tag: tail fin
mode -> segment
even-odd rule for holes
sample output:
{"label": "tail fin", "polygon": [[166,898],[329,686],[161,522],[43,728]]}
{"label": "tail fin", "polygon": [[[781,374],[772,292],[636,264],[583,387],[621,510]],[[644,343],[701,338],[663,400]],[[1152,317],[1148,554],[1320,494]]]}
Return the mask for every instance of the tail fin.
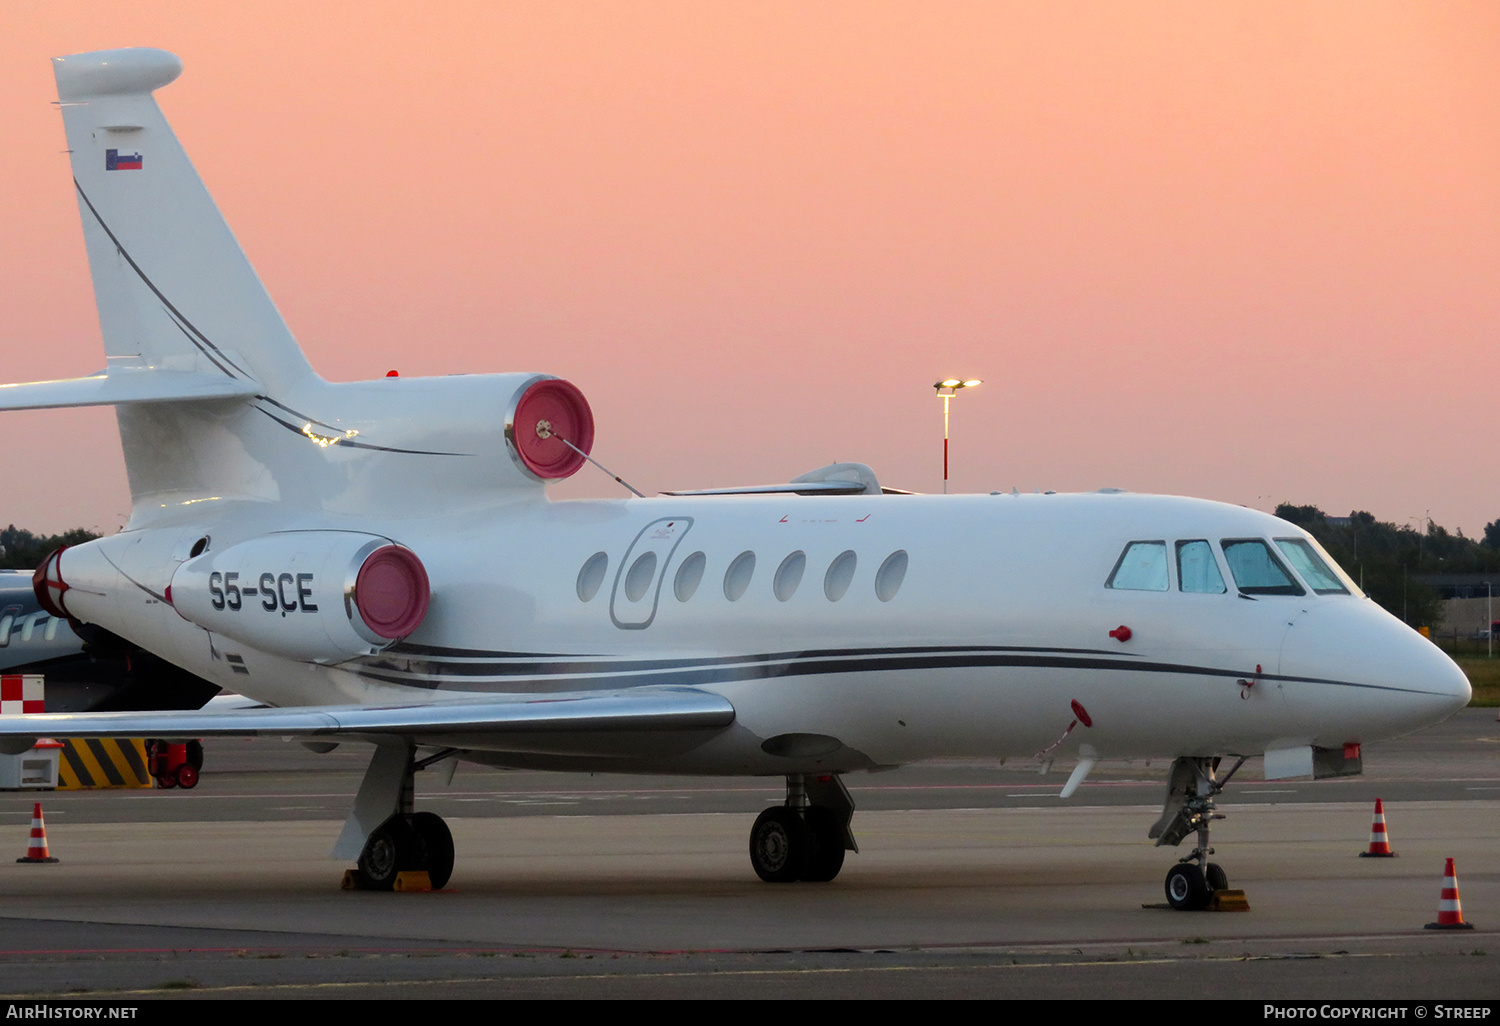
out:
{"label": "tail fin", "polygon": [[262,391],[281,392],[315,375],[154,100],[152,91],[175,80],[183,68],[177,56],[155,49],[123,49],[54,58],[54,66],[106,352],[112,367],[195,372],[247,384],[259,381]]}
{"label": "tail fin", "polygon": [[[56,58],[55,70],[108,362],[106,371],[90,378],[0,386],[0,410],[115,404],[133,503],[132,528],[171,517],[188,504],[195,516],[211,509],[198,503],[258,500],[317,510],[404,515],[429,510],[438,495],[447,510],[543,496],[552,456],[533,452],[541,426],[524,452],[509,438],[526,401],[534,426],[557,420],[556,388],[537,399],[538,375],[502,374],[329,383],[314,374],[151,96],[179,76],[182,66],[175,56],[159,50],[129,48]],[[561,404],[591,425],[582,395]]]}

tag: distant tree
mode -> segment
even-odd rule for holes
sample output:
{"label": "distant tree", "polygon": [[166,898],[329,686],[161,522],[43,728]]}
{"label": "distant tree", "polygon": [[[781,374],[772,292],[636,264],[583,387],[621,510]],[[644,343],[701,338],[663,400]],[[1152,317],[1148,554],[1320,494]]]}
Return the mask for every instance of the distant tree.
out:
{"label": "distant tree", "polygon": [[1327,516],[1317,505],[1296,505],[1288,503],[1281,503],[1275,508],[1274,515],[1311,531],[1316,527],[1324,525]]}
{"label": "distant tree", "polygon": [[34,569],[52,551],[62,546],[82,544],[100,536],[83,528],[77,528],[59,535],[39,536],[11,524],[0,532],[0,569]]}
{"label": "distant tree", "polygon": [[1484,537],[1481,543],[1484,547],[1496,550],[1500,550],[1500,518],[1487,524],[1484,530]]}

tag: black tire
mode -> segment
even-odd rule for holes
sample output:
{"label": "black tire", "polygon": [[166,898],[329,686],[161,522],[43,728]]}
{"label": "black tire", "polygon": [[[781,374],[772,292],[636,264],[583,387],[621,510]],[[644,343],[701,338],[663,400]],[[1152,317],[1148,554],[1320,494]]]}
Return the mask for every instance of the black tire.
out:
{"label": "black tire", "polygon": [[1216,891],[1227,890],[1229,886],[1227,875],[1221,866],[1215,863],[1208,863],[1205,870],[1206,884],[1211,893]]}
{"label": "black tire", "polygon": [[200,740],[191,740],[186,743],[186,757],[187,761],[196,770],[201,772],[203,765],[203,746]]}
{"label": "black tire", "polygon": [[370,890],[392,890],[398,872],[416,868],[413,864],[417,844],[410,828],[400,816],[393,816],[387,820],[369,836],[357,862],[358,868]]}
{"label": "black tire", "polygon": [[1203,871],[1194,863],[1179,863],[1170,869],[1165,880],[1165,891],[1168,903],[1173,909],[1185,911],[1194,911],[1206,908],[1210,895]]}
{"label": "black tire", "polygon": [[750,835],[749,849],[752,865],[757,875],[764,881],[772,883],[791,883],[802,878],[812,845],[809,830],[799,815],[784,806],[775,806],[764,810],[756,820]]}
{"label": "black tire", "polygon": [[845,858],[844,829],[839,817],[830,809],[820,806],[812,806],[805,811],[804,820],[811,843],[811,847],[801,879],[808,882],[827,882],[833,880],[841,870]]}
{"label": "black tire", "polygon": [[419,851],[418,860],[428,873],[433,889],[441,889],[449,882],[454,864],[455,852],[451,833],[442,817],[430,812],[417,812],[410,817],[410,827],[416,839]]}

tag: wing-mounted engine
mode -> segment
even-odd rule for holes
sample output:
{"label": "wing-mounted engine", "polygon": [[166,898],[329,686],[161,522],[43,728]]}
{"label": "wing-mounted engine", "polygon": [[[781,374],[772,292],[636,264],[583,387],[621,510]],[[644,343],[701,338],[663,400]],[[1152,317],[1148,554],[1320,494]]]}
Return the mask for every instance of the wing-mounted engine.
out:
{"label": "wing-mounted engine", "polygon": [[299,531],[270,534],[187,560],[176,570],[166,597],[183,619],[263,651],[302,661],[329,663],[379,652],[415,631],[426,615],[431,593],[425,568],[414,552],[386,538],[357,532],[329,531]]}

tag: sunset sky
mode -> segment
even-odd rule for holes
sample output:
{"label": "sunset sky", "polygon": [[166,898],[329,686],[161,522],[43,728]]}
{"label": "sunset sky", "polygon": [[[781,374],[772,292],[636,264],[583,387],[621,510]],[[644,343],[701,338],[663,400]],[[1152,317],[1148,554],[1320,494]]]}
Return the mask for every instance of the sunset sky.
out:
{"label": "sunset sky", "polygon": [[[312,363],[328,379],[521,370],[552,372],[580,385],[597,414],[596,457],[645,491],[779,481],[837,459],[869,462],[885,485],[940,491],[942,414],[931,383],[948,375],[986,380],[953,404],[953,491],[1123,488],[1208,497],[1268,509],[1283,500],[1480,533],[1500,503],[1500,3],[825,1],[178,3],[7,0],[0,14],[0,122],[6,129],[0,208],[0,294],[5,382],[95,372],[104,362],[49,57],[137,44],[175,51],[187,70],[156,96]],[[121,526],[129,499],[111,410],[6,413],[0,521],[42,531]],[[625,494],[589,467],[556,496]]]}

